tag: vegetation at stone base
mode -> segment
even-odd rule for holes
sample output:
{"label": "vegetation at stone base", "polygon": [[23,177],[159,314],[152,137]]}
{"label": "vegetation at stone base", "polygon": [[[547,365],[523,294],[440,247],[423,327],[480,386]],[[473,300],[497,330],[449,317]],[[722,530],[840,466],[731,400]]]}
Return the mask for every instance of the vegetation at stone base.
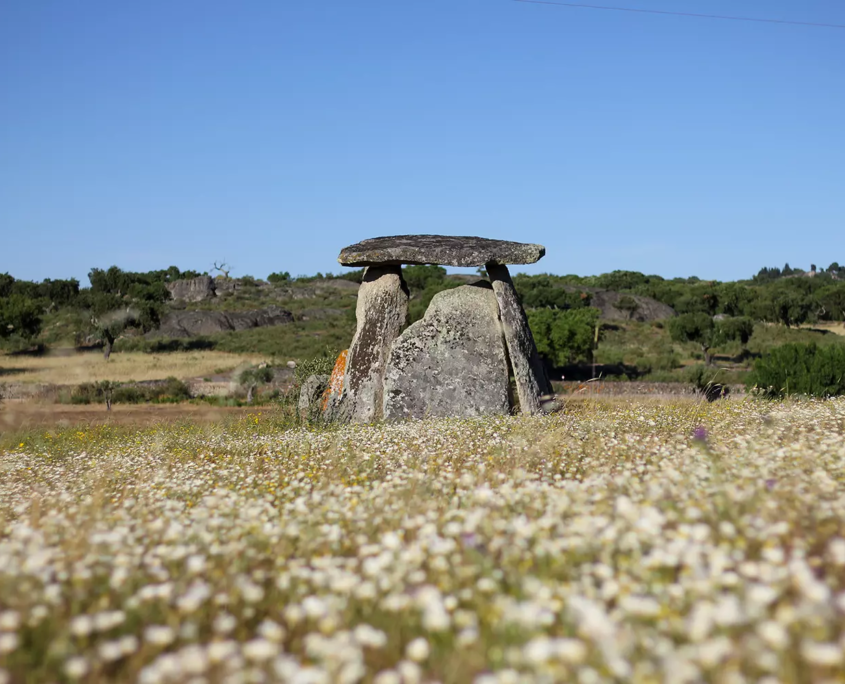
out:
{"label": "vegetation at stone base", "polygon": [[763,395],[772,398],[780,398],[791,395],[800,395],[825,398],[845,394],[845,346],[833,345],[821,347],[815,344],[786,344],[772,349],[768,354],[755,362],[754,369],[747,381],[747,385]]}

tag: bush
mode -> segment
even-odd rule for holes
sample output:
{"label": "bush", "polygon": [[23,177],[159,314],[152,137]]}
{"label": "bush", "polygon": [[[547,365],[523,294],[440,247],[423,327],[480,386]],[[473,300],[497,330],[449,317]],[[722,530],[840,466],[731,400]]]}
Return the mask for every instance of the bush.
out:
{"label": "bush", "polygon": [[289,272],[275,272],[270,274],[267,278],[268,282],[275,284],[283,283],[287,283],[291,281],[291,277]]}
{"label": "bush", "polygon": [[756,361],[754,369],[747,381],[747,385],[763,395],[772,398],[779,398],[789,395],[803,395],[817,397],[826,397],[845,395],[845,346],[835,345],[820,347],[815,344],[786,344],[775,348],[767,355]]}
{"label": "bush", "polygon": [[594,308],[582,308],[565,310],[543,309],[532,309],[527,311],[528,320],[539,354],[555,367],[560,367],[577,363],[591,363],[600,312]]}
{"label": "bush", "polygon": [[143,403],[174,403],[191,399],[189,387],[183,382],[174,377],[170,377],[163,382],[152,385],[122,385],[108,381],[97,383],[82,383],[72,390],[69,400],[71,404],[89,404],[103,402],[108,394],[112,403],[134,404]]}

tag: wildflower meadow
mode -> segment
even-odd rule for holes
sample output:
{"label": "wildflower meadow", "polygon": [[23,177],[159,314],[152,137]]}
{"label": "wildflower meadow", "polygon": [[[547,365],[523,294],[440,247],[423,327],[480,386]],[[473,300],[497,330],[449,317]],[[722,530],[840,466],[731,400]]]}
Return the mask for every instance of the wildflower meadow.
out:
{"label": "wildflower meadow", "polygon": [[140,430],[101,428],[25,435],[0,451],[0,684],[69,682],[354,684],[598,682],[845,682],[845,400],[769,402],[745,399],[706,404],[678,401],[573,400],[550,417],[428,421],[338,428],[285,428],[268,412],[228,425],[176,425]]}

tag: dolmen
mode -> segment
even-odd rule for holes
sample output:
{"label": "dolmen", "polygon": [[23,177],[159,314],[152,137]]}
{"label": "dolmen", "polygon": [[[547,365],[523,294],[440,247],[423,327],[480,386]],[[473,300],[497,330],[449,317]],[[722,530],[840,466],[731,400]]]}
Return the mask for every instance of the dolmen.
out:
{"label": "dolmen", "polygon": [[[474,417],[513,413],[534,414],[542,412],[542,397],[552,392],[526,318],[508,270],[507,265],[535,263],[546,254],[544,246],[472,237],[415,235],[372,238],[344,248],[338,258],[340,265],[365,268],[356,306],[357,329],[350,347],[338,359],[331,377],[312,377],[304,384],[299,407],[302,414],[332,422],[368,423],[379,420],[417,419],[431,417]],[[407,327],[409,292],[402,274],[403,264],[429,264],[460,267],[485,267],[490,279],[436,293],[422,319]],[[511,375],[515,382],[515,394],[511,389]]]}

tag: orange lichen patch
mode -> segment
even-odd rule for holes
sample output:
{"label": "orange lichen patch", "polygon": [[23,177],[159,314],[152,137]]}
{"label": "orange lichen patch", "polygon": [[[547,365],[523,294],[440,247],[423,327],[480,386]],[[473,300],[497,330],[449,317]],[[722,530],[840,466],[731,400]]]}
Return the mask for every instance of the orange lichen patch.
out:
{"label": "orange lichen patch", "polygon": [[323,394],[322,401],[322,409],[325,410],[328,404],[329,399],[332,394],[339,395],[343,387],[348,350],[343,350],[339,355],[333,368],[328,386]]}

